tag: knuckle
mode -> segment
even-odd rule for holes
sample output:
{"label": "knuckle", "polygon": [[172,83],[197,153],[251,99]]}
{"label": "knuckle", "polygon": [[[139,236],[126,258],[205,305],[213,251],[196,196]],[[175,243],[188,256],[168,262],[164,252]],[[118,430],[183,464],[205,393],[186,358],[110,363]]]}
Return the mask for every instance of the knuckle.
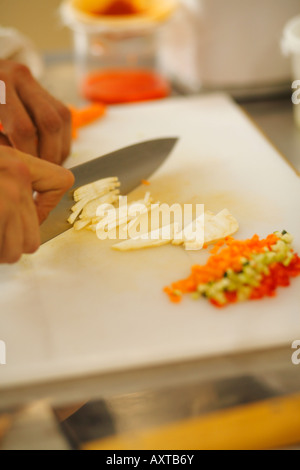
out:
{"label": "knuckle", "polygon": [[14,74],[18,76],[16,77],[30,77],[32,76],[29,68],[25,65],[20,63],[16,63],[15,65],[14,63],[13,70]]}
{"label": "knuckle", "polygon": [[12,130],[11,134],[19,139],[30,140],[35,138],[37,134],[35,126],[30,122],[24,121],[20,122],[16,122],[13,129]]}
{"label": "knuckle", "polygon": [[68,107],[64,106],[63,104],[59,104],[58,107],[58,112],[63,122],[69,124],[71,123],[71,112]]}
{"label": "knuckle", "polygon": [[7,185],[6,191],[7,197],[8,200],[15,206],[19,205],[22,199],[22,196],[20,188],[17,184],[12,184],[14,183]]}
{"label": "knuckle", "polygon": [[52,164],[55,165],[59,165],[60,163],[59,159],[56,153],[55,154],[51,153],[52,154],[45,154],[45,153],[41,155],[42,160]]}
{"label": "knuckle", "polygon": [[6,70],[0,70],[0,79],[6,83],[6,84],[9,83],[10,77],[10,75],[8,71]]}
{"label": "knuckle", "polygon": [[48,132],[53,134],[57,133],[61,130],[62,126],[62,121],[58,113],[54,112],[55,111],[49,112],[49,109],[47,113],[46,111],[41,118],[41,126]]}
{"label": "knuckle", "polygon": [[31,186],[31,179],[29,170],[27,166],[21,161],[16,160],[12,160],[6,168],[3,176],[5,177],[1,179],[1,193],[4,193],[6,204],[2,200],[0,203],[0,212],[3,214],[8,206],[12,204],[17,205],[21,202],[23,198],[24,190],[30,190]]}
{"label": "knuckle", "polygon": [[11,171],[12,175],[17,177],[20,181],[20,179],[27,183],[29,183],[31,178],[30,177],[30,173],[29,169],[25,163],[20,160],[14,160],[11,164]]}

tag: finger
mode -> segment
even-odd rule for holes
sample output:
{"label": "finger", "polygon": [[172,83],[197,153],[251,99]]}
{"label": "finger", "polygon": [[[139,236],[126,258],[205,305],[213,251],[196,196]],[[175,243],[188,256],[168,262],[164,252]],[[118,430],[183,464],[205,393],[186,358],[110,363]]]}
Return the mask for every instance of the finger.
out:
{"label": "finger", "polygon": [[37,213],[39,222],[41,224],[46,220],[50,213],[58,204],[64,195],[64,191],[58,190],[53,190],[43,193],[38,193],[35,200]]}
{"label": "finger", "polygon": [[58,113],[52,104],[50,103],[39,93],[28,95],[25,88],[21,93],[21,98],[25,106],[32,116],[38,132],[38,153],[40,158],[54,163],[59,164],[61,160],[63,135],[62,128],[62,121]]}
{"label": "finger", "polygon": [[[64,195],[74,184],[74,176],[70,171],[59,166],[55,166],[55,173],[51,167],[47,174],[46,168],[44,168],[45,173],[40,177],[33,181],[33,188],[37,193],[35,200],[37,212],[40,224],[45,221],[50,213],[59,203]],[[53,165],[48,162],[42,162],[45,164]]]}
{"label": "finger", "polygon": [[36,200],[37,211],[40,222],[41,223],[47,218],[49,214],[57,205],[60,201],[64,195],[74,184],[74,177],[72,173],[62,167],[56,167],[56,172],[51,175],[46,176],[46,173],[41,179],[36,179],[33,183],[33,187],[38,193]]}
{"label": "finger", "polygon": [[[43,145],[42,154],[42,158],[55,163],[61,163],[70,155],[72,125],[71,114],[70,110],[62,103],[54,97],[30,76],[27,79],[17,83],[18,91],[27,108],[31,114],[33,114],[35,121],[40,131],[40,121],[41,123],[41,128],[46,127],[46,132],[52,129],[56,131],[59,126],[61,142],[61,151],[58,157],[53,157],[53,151],[49,150],[47,144]],[[49,110],[52,106],[53,110]],[[48,107],[49,113],[46,111]],[[50,159],[48,156],[50,153]]]}
{"label": "finger", "polygon": [[63,135],[61,119],[55,109],[48,103],[40,99],[40,105],[38,109],[32,111],[34,114],[34,119],[38,130],[39,140],[39,148],[38,152],[40,158],[49,162],[57,164],[61,164],[62,146]]}
{"label": "finger", "polygon": [[18,152],[18,156],[21,161],[25,163],[30,173],[32,189],[38,193],[35,201],[40,222],[44,220],[52,209],[58,204],[65,192],[73,186],[74,182],[74,177],[72,173],[62,167],[43,160],[33,158],[23,153]]}
{"label": "finger", "polygon": [[62,160],[64,137],[64,125],[63,120],[58,111],[55,100],[36,82],[29,81],[18,85],[18,92],[23,103],[33,119],[38,131],[39,141],[39,157],[53,163],[60,164]]}
{"label": "finger", "polygon": [[2,251],[0,257],[3,263],[12,264],[18,262],[23,252],[23,243],[24,237],[22,223],[20,215],[16,212],[12,212],[7,221],[4,232]]}
{"label": "finger", "polygon": [[30,254],[36,252],[40,246],[41,243],[39,225],[39,221],[35,204],[31,194],[28,193],[24,198],[21,208],[21,217],[23,229],[24,236],[23,245],[23,253]]}
{"label": "finger", "polygon": [[6,214],[1,211],[0,224],[0,263],[3,263],[4,261],[2,257],[3,257],[4,247],[5,229],[7,222],[8,216],[6,216]]}
{"label": "finger", "polygon": [[58,101],[54,99],[54,106],[56,107],[57,111],[61,118],[63,124],[62,133],[62,140],[61,161],[61,165],[67,158],[71,152],[72,130],[72,124],[71,113],[69,109],[64,105]]}
{"label": "finger", "polygon": [[37,133],[35,125],[23,105],[14,89],[7,85],[7,105],[0,107],[0,119],[3,125],[7,137],[13,147],[30,155],[38,156],[37,137]]}

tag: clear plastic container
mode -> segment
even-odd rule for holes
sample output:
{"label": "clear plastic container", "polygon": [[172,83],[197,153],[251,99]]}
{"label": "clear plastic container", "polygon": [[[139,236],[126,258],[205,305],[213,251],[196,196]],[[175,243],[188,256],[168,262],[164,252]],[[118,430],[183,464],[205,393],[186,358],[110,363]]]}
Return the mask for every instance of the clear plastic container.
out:
{"label": "clear plastic container", "polygon": [[[300,16],[298,16],[289,21],[285,28],[283,33],[282,46],[283,53],[286,55],[291,56],[292,64],[292,73],[294,89],[297,96],[300,99],[300,94],[295,88],[295,84],[299,88],[298,84],[294,83],[297,81],[300,81]],[[300,128],[300,104],[298,98],[296,102],[294,98],[294,113],[296,125]]]}
{"label": "clear plastic container", "polygon": [[[78,87],[82,94],[82,83],[94,72],[99,73],[107,71],[142,71],[157,72],[157,51],[160,30],[168,20],[178,4],[176,0],[147,0],[147,9],[133,14],[120,15],[112,14],[101,14],[101,4],[104,12],[104,6],[120,3],[115,0],[70,0],[63,3],[61,10],[63,21],[71,30],[73,34],[74,48],[77,74]],[[92,9],[93,5],[97,7],[97,14]],[[135,0],[142,3],[144,0]]]}

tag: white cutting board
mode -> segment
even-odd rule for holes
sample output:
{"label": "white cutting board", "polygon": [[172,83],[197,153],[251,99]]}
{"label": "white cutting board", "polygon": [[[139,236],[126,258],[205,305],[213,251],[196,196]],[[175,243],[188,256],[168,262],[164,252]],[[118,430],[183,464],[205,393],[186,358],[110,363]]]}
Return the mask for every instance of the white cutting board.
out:
{"label": "white cutting board", "polygon": [[[187,253],[181,248],[169,246],[131,253],[117,253],[110,249],[111,242],[100,242],[93,233],[70,231],[40,248],[38,254],[24,257],[18,265],[0,267],[0,339],[6,343],[7,366],[0,366],[0,387],[80,375],[165,363],[171,361],[252,350],[288,344],[300,338],[300,279],[296,279],[289,289],[281,289],[277,298],[241,304],[219,311],[203,300],[196,302],[187,297],[181,305],[172,305],[161,289],[172,282],[188,276],[191,264],[205,262],[208,253]],[[170,158],[152,179],[151,191],[154,197],[165,202],[205,203],[207,210],[218,211],[227,207],[240,222],[239,238],[251,237],[254,233],[264,236],[276,230],[286,229],[295,235],[295,248],[300,252],[300,179],[237,106],[226,96],[217,94],[195,99],[177,99],[155,103],[117,107],[110,111],[107,118],[81,131],[75,150],[76,155],[69,159],[69,167],[127,145],[152,138],[179,136],[180,142]],[[149,189],[144,187],[136,190],[136,198]]]}

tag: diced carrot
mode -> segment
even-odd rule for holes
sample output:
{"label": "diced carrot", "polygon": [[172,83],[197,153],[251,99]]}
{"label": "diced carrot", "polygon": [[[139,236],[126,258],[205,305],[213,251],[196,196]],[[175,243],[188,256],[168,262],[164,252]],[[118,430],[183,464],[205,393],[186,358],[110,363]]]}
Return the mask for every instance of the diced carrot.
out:
{"label": "diced carrot", "polygon": [[[230,269],[237,273],[243,270],[243,259],[250,260],[253,254],[264,253],[265,249],[271,250],[273,245],[279,240],[278,235],[272,234],[262,241],[256,234],[250,240],[238,241],[231,237],[219,241],[211,251],[211,255],[205,266],[197,265],[192,267],[190,276],[186,279],[174,283],[169,287],[164,290],[174,302],[174,292],[180,291],[183,294],[196,292],[199,285],[203,285],[220,280],[224,277],[225,273]],[[269,266],[269,274],[264,276],[258,288],[253,288],[250,296],[250,300],[260,299],[267,296],[272,297],[276,296],[277,287],[289,287],[291,277],[300,276],[300,258],[296,253],[288,267],[280,263],[275,263]],[[237,292],[226,292],[225,290],[224,294],[228,303],[234,303],[238,301]],[[226,306],[214,300],[210,300],[213,305],[220,308]],[[226,247],[219,251],[226,243]]]}
{"label": "diced carrot", "polygon": [[214,306],[218,308],[223,308],[224,306],[225,305],[221,304],[215,300],[214,299],[210,299],[210,303]]}
{"label": "diced carrot", "polygon": [[141,184],[143,185],[150,186],[151,184],[149,181],[145,180],[141,180]]}
{"label": "diced carrot", "polygon": [[235,292],[226,292],[225,295],[226,298],[229,303],[236,303],[237,301],[237,293]]}
{"label": "diced carrot", "polygon": [[224,239],[222,240],[221,240],[215,244],[215,245],[210,252],[212,254],[217,254],[221,247],[224,246],[225,242],[225,239]]}
{"label": "diced carrot", "polygon": [[182,296],[178,295],[179,294],[174,294],[174,291],[171,289],[167,287],[165,289],[164,287],[164,292],[168,295],[171,302],[176,303],[180,303],[182,299]]}

